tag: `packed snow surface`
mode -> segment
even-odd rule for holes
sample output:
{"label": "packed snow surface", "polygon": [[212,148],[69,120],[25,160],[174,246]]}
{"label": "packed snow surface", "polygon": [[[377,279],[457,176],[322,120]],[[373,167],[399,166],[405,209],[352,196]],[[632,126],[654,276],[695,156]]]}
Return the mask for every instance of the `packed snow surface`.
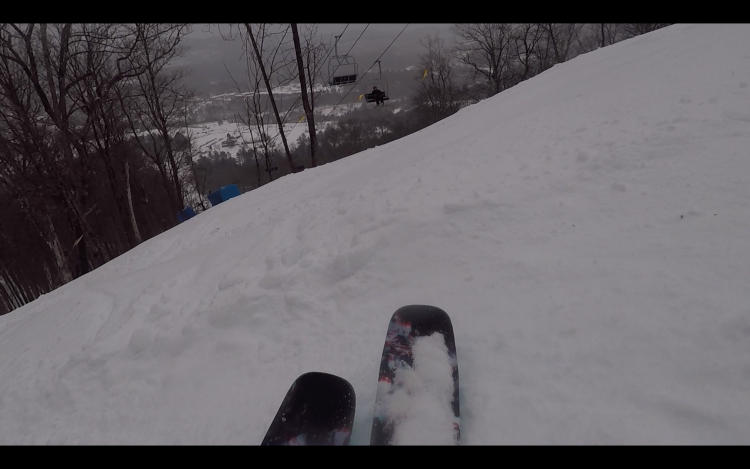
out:
{"label": "packed snow surface", "polygon": [[[391,313],[405,304],[429,304],[449,312],[455,333],[460,373],[461,444],[750,444],[750,64],[750,24],[673,25],[580,56],[407,137],[324,166],[291,175],[218,205],[142,244],[100,268],[0,318],[0,444],[260,444],[290,384],[305,371],[322,371],[346,378],[355,388],[357,405],[351,445],[369,444],[381,353]],[[408,410],[416,418],[440,418],[419,408]]]}

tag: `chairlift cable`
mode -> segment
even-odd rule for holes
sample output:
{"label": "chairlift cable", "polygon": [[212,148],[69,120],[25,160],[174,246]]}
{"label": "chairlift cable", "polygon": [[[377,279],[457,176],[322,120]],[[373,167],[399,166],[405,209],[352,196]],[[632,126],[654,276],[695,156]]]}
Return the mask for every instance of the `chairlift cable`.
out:
{"label": "chairlift cable", "polygon": [[368,69],[347,92],[337,104],[332,108],[330,112],[323,117],[324,121],[348,95],[361,81],[364,76],[366,76],[376,63],[378,63],[383,56],[387,51],[404,31],[408,27],[409,23],[402,29],[402,30],[386,48],[381,54],[373,63]]}
{"label": "chairlift cable", "polygon": [[[406,25],[398,35],[391,42],[386,48],[367,70],[349,90],[345,94],[337,104],[332,108],[330,112],[323,117],[322,121],[325,121],[326,118],[331,115],[336,108],[360,82],[364,76],[366,76],[376,63],[378,63],[383,56],[387,51],[395,42],[405,30],[409,24],[408,22]],[[346,56],[349,53],[360,38],[369,25],[369,22],[368,24],[347,53]],[[300,120],[294,124],[290,130],[290,132],[301,122],[301,118]],[[325,59],[321,62],[324,63]],[[344,31],[347,29],[345,27]],[[329,51],[329,56],[331,51]],[[300,99],[299,97],[297,101]]]}
{"label": "chairlift cable", "polygon": [[[367,29],[370,24],[369,22],[354,42],[348,51],[342,56],[335,55],[334,57],[348,57],[350,53],[356,45],[359,40]],[[334,76],[338,67],[331,73],[330,73],[325,83],[330,83],[332,76]],[[342,34],[338,36],[335,45],[336,46],[338,41],[343,34],[343,31]],[[324,58],[322,64],[329,57],[327,56]],[[355,76],[356,74],[356,67],[355,69]],[[330,56],[330,50],[328,54]],[[356,60],[355,62],[355,68],[356,66]],[[329,66],[329,72],[331,71]],[[335,51],[335,46],[334,49]],[[340,66],[340,61],[339,64]],[[348,66],[348,61],[347,64]]]}
{"label": "chairlift cable", "polygon": [[[368,23],[358,37],[354,42],[350,48],[344,56],[348,56],[369,26],[371,24],[369,23]],[[326,60],[330,54],[333,49],[331,49],[328,54],[321,62],[321,63],[325,63]],[[290,131],[291,132],[296,126],[298,124],[302,121],[300,120],[295,123]],[[297,99],[293,105],[293,107],[296,106],[297,102],[301,99],[297,97]],[[343,32],[338,37],[340,38],[346,30],[346,26]],[[330,81],[330,78],[326,81]],[[347,24],[347,28],[348,26],[350,24]],[[358,82],[354,84],[356,85]],[[344,97],[346,97],[347,93]],[[335,107],[331,110],[335,109]]]}
{"label": "chairlift cable", "polygon": [[[322,64],[325,64],[333,50],[335,49],[331,48],[328,52],[326,56],[318,63]],[[338,37],[342,37],[345,32],[350,24],[351,23],[347,23],[343,30]],[[292,108],[295,108],[300,100],[301,100],[301,97],[297,97],[292,106]],[[296,126],[296,125],[300,123],[300,120],[293,125],[292,129],[290,129],[290,133]],[[321,65],[318,70],[322,69],[322,65]],[[316,73],[314,74],[317,74],[317,70]],[[361,38],[361,33],[360,36]],[[356,40],[355,43],[356,45]]]}
{"label": "chairlift cable", "polygon": [[361,37],[369,26],[370,23],[368,23],[362,32],[356,40],[349,50],[345,55],[349,55],[349,54],[356,44]]}

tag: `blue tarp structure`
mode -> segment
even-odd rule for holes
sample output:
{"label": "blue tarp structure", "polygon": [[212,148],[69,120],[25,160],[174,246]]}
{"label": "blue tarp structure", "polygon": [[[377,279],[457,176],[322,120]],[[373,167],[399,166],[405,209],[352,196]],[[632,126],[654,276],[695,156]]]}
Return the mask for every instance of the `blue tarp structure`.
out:
{"label": "blue tarp structure", "polygon": [[208,195],[208,198],[212,205],[215,206],[229,199],[240,195],[239,187],[235,184],[232,184],[221,187],[219,190],[213,192]]}
{"label": "blue tarp structure", "polygon": [[181,223],[185,221],[190,218],[194,217],[196,214],[193,209],[192,207],[187,207],[177,214],[177,218],[180,222]]}

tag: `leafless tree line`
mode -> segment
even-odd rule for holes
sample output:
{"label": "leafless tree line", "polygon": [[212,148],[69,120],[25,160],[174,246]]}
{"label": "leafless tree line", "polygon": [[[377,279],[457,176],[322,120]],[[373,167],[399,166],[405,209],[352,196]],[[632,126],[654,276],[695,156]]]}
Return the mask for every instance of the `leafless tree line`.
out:
{"label": "leafless tree line", "polygon": [[[417,79],[419,87],[415,100],[418,105],[430,110],[436,120],[451,114],[463,105],[492,96],[575,56],[628,38],[664,27],[668,23],[596,24],[570,23],[474,23],[453,25],[455,47],[448,47],[442,38],[428,35],[421,41],[425,51],[420,58],[420,69],[425,71]],[[459,76],[459,69],[466,72]]]}
{"label": "leafless tree line", "polygon": [[[272,155],[283,153],[287,167],[284,173],[295,172],[305,167],[304,162],[295,160],[289,144],[284,125],[292,123],[289,118],[298,113],[300,106],[304,109],[304,119],[309,135],[310,166],[317,166],[316,149],[315,98],[329,48],[317,35],[317,28],[313,25],[306,25],[300,34],[297,24],[244,23],[229,26],[229,30],[221,33],[225,40],[238,40],[242,42],[246,64],[246,75],[244,84],[232,77],[237,91],[244,94],[244,112],[236,116],[235,123],[248,130],[249,139],[244,140],[256,162],[258,178],[257,184],[261,185],[260,161],[264,162],[269,182],[274,179]],[[282,106],[273,90],[293,83],[299,83],[300,95],[293,103]]]}
{"label": "leafless tree line", "polygon": [[[195,101],[192,91],[183,86],[185,71],[169,64],[185,52],[179,42],[191,30],[188,24],[64,24],[0,24],[0,260],[0,314],[7,312],[99,266],[176,223],[175,215],[185,207],[206,208],[204,197],[205,168],[198,168],[193,152],[193,136],[188,125]],[[328,50],[311,25],[299,31],[296,24],[242,24],[233,25],[225,39],[242,40],[247,65],[245,111],[236,118],[237,124],[249,130],[245,143],[256,165],[257,186],[273,180],[279,154],[285,156],[286,166],[280,175],[317,165],[314,109],[318,83]],[[304,108],[309,158],[293,158],[283,127],[300,105]],[[290,106],[276,101],[273,89],[299,81],[301,97]],[[268,175],[267,181],[261,181],[262,172]]]}
{"label": "leafless tree line", "polygon": [[0,225],[0,312],[11,310],[95,268],[150,237],[174,225],[176,213],[182,210],[195,182],[191,176],[190,137],[186,130],[193,94],[180,83],[184,72],[168,65],[183,52],[179,42],[189,30],[188,24],[64,24],[0,24]]}

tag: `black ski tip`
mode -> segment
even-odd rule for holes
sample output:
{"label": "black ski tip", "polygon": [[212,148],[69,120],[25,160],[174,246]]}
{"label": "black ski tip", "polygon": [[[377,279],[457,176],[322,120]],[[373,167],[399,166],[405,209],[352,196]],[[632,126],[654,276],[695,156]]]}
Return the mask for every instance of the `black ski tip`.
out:
{"label": "black ski tip", "polygon": [[356,404],[355,391],[349,382],[338,376],[321,372],[308,372],[297,378],[288,391],[260,446],[287,445],[349,445]]}
{"label": "black ski tip", "polygon": [[448,314],[440,308],[434,306],[417,304],[400,307],[391,317],[391,322],[398,321],[411,324],[415,335],[419,336],[429,331],[429,333],[438,332],[444,335],[446,341],[446,345],[455,353],[455,342],[453,329],[451,320]]}
{"label": "black ski tip", "polygon": [[426,317],[437,319],[438,318],[449,321],[450,323],[450,319],[447,313],[442,309],[435,306],[420,304],[415,304],[413,305],[407,305],[400,308],[393,314],[394,318],[397,314],[403,318]]}

